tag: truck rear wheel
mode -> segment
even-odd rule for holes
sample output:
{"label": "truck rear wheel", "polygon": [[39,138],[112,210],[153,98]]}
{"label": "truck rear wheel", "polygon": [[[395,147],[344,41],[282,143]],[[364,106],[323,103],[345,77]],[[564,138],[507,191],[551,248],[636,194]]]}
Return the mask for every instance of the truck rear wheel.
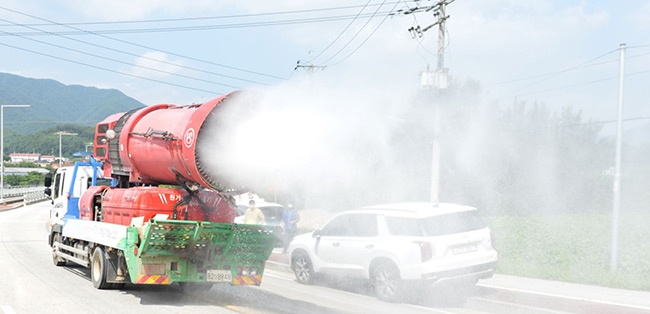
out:
{"label": "truck rear wheel", "polygon": [[107,283],[107,278],[106,261],[104,251],[101,247],[96,247],[93,253],[91,264],[91,279],[94,287],[98,289],[106,289],[110,287],[110,283]]}
{"label": "truck rear wheel", "polygon": [[52,243],[52,253],[53,263],[54,265],[59,267],[67,265],[66,264],[66,260],[57,255],[56,243],[62,243],[62,239],[60,233],[57,232],[53,234]]}

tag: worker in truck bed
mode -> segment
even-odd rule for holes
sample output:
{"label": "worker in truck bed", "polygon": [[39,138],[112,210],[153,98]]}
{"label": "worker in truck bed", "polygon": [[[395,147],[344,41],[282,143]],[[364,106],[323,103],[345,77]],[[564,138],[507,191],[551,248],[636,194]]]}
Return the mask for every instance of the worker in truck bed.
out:
{"label": "worker in truck bed", "polygon": [[246,211],[244,215],[244,223],[247,224],[264,224],[265,222],[265,217],[263,213],[260,209],[255,206],[255,201],[250,199],[249,203],[249,207]]}

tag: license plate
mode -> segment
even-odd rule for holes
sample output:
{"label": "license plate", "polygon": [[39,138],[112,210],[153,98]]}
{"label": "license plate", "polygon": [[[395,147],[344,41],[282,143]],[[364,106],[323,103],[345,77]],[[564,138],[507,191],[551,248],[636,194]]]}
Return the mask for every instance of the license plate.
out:
{"label": "license plate", "polygon": [[207,270],[206,277],[206,281],[209,282],[232,282],[232,274],[230,270]]}
{"label": "license plate", "polygon": [[461,254],[475,251],[477,250],[477,246],[474,242],[474,244],[462,245],[454,247],[452,249],[453,254]]}

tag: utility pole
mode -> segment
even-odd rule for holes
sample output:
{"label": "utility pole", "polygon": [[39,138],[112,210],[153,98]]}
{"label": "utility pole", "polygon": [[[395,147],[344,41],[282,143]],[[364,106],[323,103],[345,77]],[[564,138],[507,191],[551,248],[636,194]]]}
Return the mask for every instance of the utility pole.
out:
{"label": "utility pole", "polygon": [[[433,11],[434,16],[437,20],[432,24],[424,28],[417,26],[408,29],[413,38],[418,37],[422,37],[425,32],[437,25],[438,27],[438,39],[437,64],[435,72],[428,69],[421,74],[421,89],[426,90],[430,90],[434,88],[441,92],[447,89],[449,84],[448,75],[448,69],[444,67],[445,31],[445,26],[446,20],[450,17],[446,12],[446,6],[456,0],[440,0],[433,5],[421,7],[417,6],[404,11],[401,10],[397,12],[405,15],[417,13]],[[440,144],[439,142],[441,130],[441,122],[439,104],[434,104],[434,130],[432,146],[432,160],[430,201],[433,203],[439,203],[440,169]]]}
{"label": "utility pole", "polygon": [[314,65],[308,62],[306,63],[308,64],[303,64],[304,61],[298,60],[296,65],[294,69],[295,70],[300,69],[298,68],[304,69],[311,75],[309,76],[313,75],[316,71],[317,70],[323,70],[327,67],[325,66],[320,66]]}
{"label": "utility pole", "polygon": [[78,135],[77,133],[73,133],[65,131],[59,131],[59,132],[54,133],[59,135],[59,168],[62,167],[63,162],[62,155],[62,137],[63,135],[70,136],[74,136]]}
{"label": "utility pole", "polygon": [[621,166],[622,134],[623,99],[624,77],[625,73],[624,69],[626,44],[622,43],[619,48],[620,52],[619,86],[618,105],[617,128],[616,144],[615,163],[613,194],[612,230],[611,254],[610,263],[610,272],[616,271],[617,267],[618,236],[620,199],[620,170]]}

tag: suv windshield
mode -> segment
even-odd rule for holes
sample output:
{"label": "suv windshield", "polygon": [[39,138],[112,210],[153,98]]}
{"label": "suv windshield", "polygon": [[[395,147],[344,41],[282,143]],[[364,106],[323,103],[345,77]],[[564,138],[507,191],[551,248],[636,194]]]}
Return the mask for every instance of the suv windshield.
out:
{"label": "suv windshield", "polygon": [[392,235],[405,236],[439,236],[470,231],[485,228],[485,224],[480,218],[475,211],[467,211],[435,216],[423,218],[385,217],[389,233]]}

